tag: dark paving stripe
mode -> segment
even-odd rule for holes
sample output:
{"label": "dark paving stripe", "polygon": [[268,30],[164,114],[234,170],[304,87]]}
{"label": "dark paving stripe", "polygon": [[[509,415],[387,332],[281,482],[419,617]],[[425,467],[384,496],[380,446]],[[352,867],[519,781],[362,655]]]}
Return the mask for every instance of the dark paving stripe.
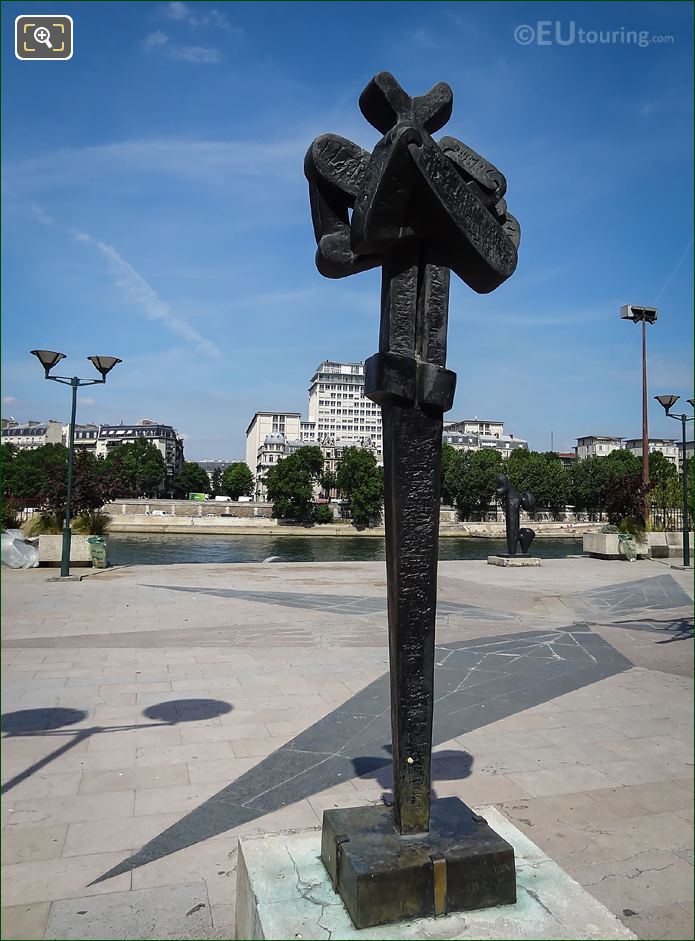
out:
{"label": "dark paving stripe", "polygon": [[692,608],[692,600],[670,574],[657,576],[590,590],[580,593],[567,595],[562,598],[566,605],[582,617],[588,617],[603,622],[604,618],[639,617],[647,611],[656,611],[684,607]]}
{"label": "dark paving stripe", "polygon": [[[390,772],[389,676],[388,672],[258,764],[97,880],[101,881],[143,865],[313,795],[329,787],[361,775],[377,775],[381,783]],[[438,744],[581,687],[629,669],[633,665],[602,638],[580,625],[573,628],[506,635],[438,646],[435,673],[436,696],[433,744]]]}
{"label": "dark paving stripe", "polygon": [[[145,585],[150,588],[188,593],[201,594],[217,597],[308,610],[319,610],[324,614],[385,615],[387,609],[385,596],[371,597],[364,596],[332,595],[324,593],[255,591],[235,589],[169,586],[165,585]],[[439,599],[437,603],[437,613],[442,615],[457,614],[492,620],[513,619],[515,615],[473,605]]]}

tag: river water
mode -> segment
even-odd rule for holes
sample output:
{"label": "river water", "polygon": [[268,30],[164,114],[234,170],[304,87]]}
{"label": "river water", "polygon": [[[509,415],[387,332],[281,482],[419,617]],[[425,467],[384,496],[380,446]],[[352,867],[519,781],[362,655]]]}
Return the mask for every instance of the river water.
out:
{"label": "river water", "polygon": [[[273,556],[273,561],[292,562],[378,561],[384,560],[384,539],[376,537],[293,537],[173,534],[111,534],[109,538],[109,560],[113,565],[263,562]],[[506,551],[505,540],[468,537],[447,537],[439,541],[440,560],[485,560],[488,555]],[[582,539],[562,538],[538,539],[533,542],[533,555],[543,558],[559,558],[582,553]]]}

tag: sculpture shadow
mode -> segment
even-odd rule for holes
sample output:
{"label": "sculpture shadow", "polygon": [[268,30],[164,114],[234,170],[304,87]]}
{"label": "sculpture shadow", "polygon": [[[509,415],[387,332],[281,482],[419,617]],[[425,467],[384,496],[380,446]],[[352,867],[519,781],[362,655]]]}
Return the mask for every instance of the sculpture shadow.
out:
{"label": "sculpture shadow", "polygon": [[3,784],[0,790],[0,794],[4,794],[92,735],[175,725],[180,722],[205,720],[231,712],[232,704],[220,700],[202,699],[183,699],[164,702],[151,706],[144,710],[143,715],[153,721],[149,723],[136,723],[107,726],[90,726],[76,730],[70,727],[85,720],[88,714],[82,710],[55,707],[30,709],[3,714],[0,718],[2,732],[8,737],[51,737],[72,736],[67,742]]}
{"label": "sculpture shadow", "polygon": [[[437,793],[434,787],[434,781],[446,781],[463,780],[471,776],[474,759],[472,755],[464,751],[447,749],[432,752],[431,778],[433,785],[431,789],[432,797],[437,798]],[[356,775],[366,780],[373,779],[382,789],[381,801],[388,806],[392,806],[394,802],[393,785],[393,763],[373,756],[361,756],[352,760]],[[392,745],[384,746],[386,751],[392,754]]]}

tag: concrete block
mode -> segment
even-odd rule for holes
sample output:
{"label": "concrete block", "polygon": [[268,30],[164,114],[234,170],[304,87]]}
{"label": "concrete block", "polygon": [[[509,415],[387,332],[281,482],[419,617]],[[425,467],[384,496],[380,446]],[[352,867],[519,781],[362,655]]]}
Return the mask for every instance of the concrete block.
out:
{"label": "concrete block", "polygon": [[541,559],[536,557],[518,556],[513,557],[498,555],[492,555],[487,558],[488,564],[503,567],[533,567],[541,565]]}
{"label": "concrete block", "polygon": [[[39,565],[54,566],[60,565],[62,554],[62,535],[39,535]],[[88,537],[83,535],[72,534],[70,552],[70,566],[83,566],[92,564],[89,545],[87,541]]]}
{"label": "concrete block", "polygon": [[505,817],[491,806],[479,810],[494,829],[514,847],[517,864],[517,904],[359,930],[355,929],[320,860],[321,833],[318,829],[240,839],[237,873],[236,938],[241,939],[329,938],[352,939],[455,939],[459,938],[494,939],[611,939],[636,937],[614,915],[573,880]]}

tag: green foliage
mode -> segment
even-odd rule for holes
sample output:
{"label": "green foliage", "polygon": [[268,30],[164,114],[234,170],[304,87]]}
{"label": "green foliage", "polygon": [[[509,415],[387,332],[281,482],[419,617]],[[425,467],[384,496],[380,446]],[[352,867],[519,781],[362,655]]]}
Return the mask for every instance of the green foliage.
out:
{"label": "green foliage", "polygon": [[197,462],[192,462],[184,461],[179,472],[174,475],[171,480],[172,489],[175,497],[186,498],[189,493],[208,493],[210,488],[210,480],[206,471]]}
{"label": "green foliage", "polygon": [[222,468],[215,468],[211,474],[210,491],[211,496],[215,496],[222,495]]}
{"label": "green foliage", "polygon": [[8,459],[3,445],[3,495],[22,499],[26,504],[35,506],[42,505],[44,499],[53,486],[56,474],[65,474],[67,466],[67,449],[61,444],[48,444],[39,448],[14,451]]}
{"label": "green foliage", "polygon": [[626,531],[637,535],[643,533],[646,528],[646,521],[644,517],[644,510],[645,498],[649,491],[649,486],[645,487],[642,482],[641,469],[636,473],[628,473],[623,476],[616,477],[609,482],[606,492],[605,507],[609,522],[619,527],[624,526],[629,528],[619,531]]}
{"label": "green foliage", "polygon": [[234,462],[226,468],[221,478],[220,487],[222,494],[231,497],[234,501],[238,500],[240,496],[249,496],[253,495],[254,489],[254,478],[252,473],[248,466],[245,462]]}
{"label": "green foliage", "polygon": [[682,484],[675,466],[660,452],[652,451],[649,457],[649,477],[651,486],[650,497],[650,504],[656,508],[677,507],[682,506]]}
{"label": "green foliage", "polygon": [[99,536],[103,535],[107,532],[110,521],[109,514],[100,509],[94,509],[85,511],[79,514],[72,525],[73,532],[83,535],[95,535]]}
{"label": "green foliage", "polygon": [[321,477],[319,483],[324,496],[326,499],[330,499],[333,491],[337,489],[337,478],[335,473],[331,471],[326,471]]}
{"label": "green foliage", "polygon": [[455,502],[455,493],[453,488],[456,474],[456,469],[459,453],[454,447],[445,443],[442,447],[441,488],[441,497],[444,504],[448,506],[453,506]]}
{"label": "green foliage", "polygon": [[108,452],[106,462],[121,482],[122,490],[118,495],[137,497],[151,496],[162,487],[166,476],[166,466],[163,456],[156,446],[144,438],[137,438],[134,442],[119,444]]}
{"label": "green foliage", "polygon": [[268,498],[273,504],[273,516],[277,518],[293,519],[300,522],[310,522],[311,516],[314,483],[321,477],[323,470],[323,456],[319,446],[306,446],[299,449],[287,457],[279,460],[276,465],[269,470],[266,476],[266,483]]}
{"label": "green foliage", "polygon": [[329,505],[324,504],[314,507],[312,515],[314,522],[318,524],[327,524],[335,522],[335,520],[333,512]]}
{"label": "green foliage", "polygon": [[488,449],[472,452],[459,452],[457,461],[452,465],[449,475],[450,484],[460,519],[469,519],[472,513],[484,513],[494,498],[496,477],[504,471],[501,457],[497,450]]}
{"label": "green foliage", "polygon": [[42,511],[31,515],[29,519],[22,528],[25,535],[31,538],[41,535],[58,535],[62,532],[63,524],[63,517],[47,511]]}
{"label": "green foliage", "polygon": [[511,483],[520,493],[528,491],[535,496],[537,509],[546,508],[557,514],[562,511],[568,502],[570,493],[570,478],[557,454],[553,452],[542,453],[519,448],[514,450],[504,465],[504,471]]}
{"label": "green foliage", "polygon": [[574,504],[577,510],[603,511],[605,503],[605,496],[608,479],[607,469],[605,463],[606,458],[593,455],[582,460],[574,461],[570,471],[570,503]]}
{"label": "green foliage", "polygon": [[358,529],[367,527],[371,521],[380,519],[383,502],[383,470],[377,466],[376,459],[372,452],[363,448],[349,447],[344,449],[336,474],[337,486],[342,495],[347,499],[353,524]]}

